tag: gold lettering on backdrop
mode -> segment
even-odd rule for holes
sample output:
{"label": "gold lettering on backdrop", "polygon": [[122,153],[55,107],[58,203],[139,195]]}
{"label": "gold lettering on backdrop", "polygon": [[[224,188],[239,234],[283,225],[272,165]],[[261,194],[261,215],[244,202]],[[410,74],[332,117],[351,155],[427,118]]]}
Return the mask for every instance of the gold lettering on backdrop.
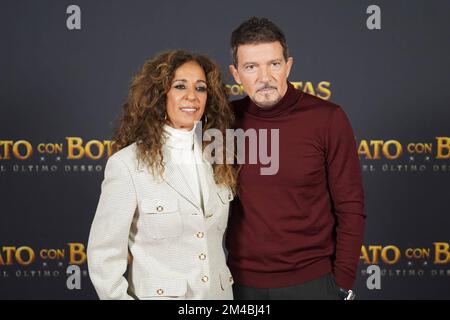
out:
{"label": "gold lettering on backdrop", "polygon": [[437,143],[437,150],[436,159],[450,159],[450,138],[448,137],[436,137]]}
{"label": "gold lettering on backdrop", "polygon": [[[18,247],[12,246],[4,246],[0,248],[0,266],[5,265],[12,265],[15,263],[24,266],[30,265],[36,261],[36,256],[35,252],[31,247],[25,246]],[[69,264],[74,265],[81,265],[85,263],[87,259],[87,257],[84,244],[80,243],[67,243],[69,250]],[[64,260],[66,257],[64,249],[40,249],[38,257],[42,260]]]}
{"label": "gold lettering on backdrop", "polygon": [[449,245],[448,243],[440,242],[436,242],[434,243],[435,249],[435,256],[434,263],[437,264],[446,264],[450,262],[450,256]]}
{"label": "gold lettering on backdrop", "polygon": [[381,158],[381,153],[386,159],[393,160],[398,158],[402,155],[403,151],[402,146],[400,142],[396,140],[389,140],[385,142],[382,140],[370,140],[370,143],[366,140],[361,140],[358,149],[358,154],[363,155],[366,159],[373,160],[377,160]]}
{"label": "gold lettering on backdrop", "polygon": [[79,243],[68,243],[69,249],[69,264],[74,265],[80,265],[84,263],[86,261],[87,257],[85,251],[85,247],[83,244]]}
{"label": "gold lettering on backdrop", "polygon": [[40,143],[39,145],[38,143],[37,149],[39,153],[45,153],[49,154],[62,153],[63,151],[63,144],[61,143]]}
{"label": "gold lettering on backdrop", "polygon": [[10,140],[0,140],[0,160],[11,160],[11,154],[17,159],[21,160],[25,160],[32,156],[33,152],[33,148],[30,142],[24,140],[20,140],[15,142]]}
{"label": "gold lettering on backdrop", "polygon": [[67,159],[72,160],[76,160],[86,157],[93,160],[97,160],[104,156],[110,156],[112,153],[112,147],[113,141],[105,140],[102,142],[98,140],[92,140],[88,141],[84,146],[83,143],[83,139],[79,137],[66,137],[67,145],[68,152]]}
{"label": "gold lettering on backdrop", "polygon": [[318,85],[318,96],[323,99],[325,100],[329,100],[331,96],[331,91],[330,89],[331,83],[326,81],[320,81]]}
{"label": "gold lettering on backdrop", "polygon": [[301,90],[309,94],[314,95],[322,99],[326,100],[330,99],[331,95],[331,91],[330,89],[331,83],[327,81],[323,81],[319,82],[316,89],[314,89],[313,83],[309,81],[307,82],[291,82],[293,86],[297,89]]}
{"label": "gold lettering on backdrop", "polygon": [[[320,81],[315,88],[313,83],[309,81],[305,82],[299,81],[301,82],[295,81],[291,83],[295,88],[316,96],[320,98],[325,100],[329,100],[331,96],[331,88],[330,90],[331,83],[328,81]],[[244,90],[242,85],[237,84],[225,85],[229,95],[234,96],[242,96],[246,94]]]}
{"label": "gold lettering on backdrop", "polygon": [[13,246],[6,246],[8,247],[3,247],[0,256],[0,265],[13,265],[13,258],[21,265],[27,265],[32,264],[35,260],[35,253],[33,249],[29,247],[24,246],[17,248]]}
{"label": "gold lettering on backdrop", "polygon": [[[398,262],[400,258],[401,254],[399,248],[393,245],[389,245],[384,247],[380,245],[372,245],[366,248],[366,246],[362,246],[360,259],[364,261],[365,264],[379,264],[379,257],[381,257],[381,261],[385,264],[394,264]],[[369,254],[370,251],[371,257]]]}

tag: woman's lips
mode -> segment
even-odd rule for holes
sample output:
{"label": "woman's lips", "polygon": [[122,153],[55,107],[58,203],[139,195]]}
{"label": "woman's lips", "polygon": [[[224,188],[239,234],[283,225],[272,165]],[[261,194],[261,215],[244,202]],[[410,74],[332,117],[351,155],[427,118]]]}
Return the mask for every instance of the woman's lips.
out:
{"label": "woman's lips", "polygon": [[196,107],[180,107],[179,109],[183,112],[190,114],[192,114],[198,111],[200,109]]}

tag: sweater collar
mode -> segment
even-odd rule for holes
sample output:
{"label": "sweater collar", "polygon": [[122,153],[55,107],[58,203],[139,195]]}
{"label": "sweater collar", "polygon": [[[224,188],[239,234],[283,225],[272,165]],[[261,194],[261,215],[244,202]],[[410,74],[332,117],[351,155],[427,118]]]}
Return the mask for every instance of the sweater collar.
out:
{"label": "sweater collar", "polygon": [[274,117],[282,113],[296,103],[299,98],[302,94],[302,92],[295,89],[293,85],[289,82],[287,82],[288,87],[286,93],[278,103],[273,106],[269,107],[261,107],[257,105],[249,98],[250,102],[247,109],[247,112],[253,115],[260,117]]}

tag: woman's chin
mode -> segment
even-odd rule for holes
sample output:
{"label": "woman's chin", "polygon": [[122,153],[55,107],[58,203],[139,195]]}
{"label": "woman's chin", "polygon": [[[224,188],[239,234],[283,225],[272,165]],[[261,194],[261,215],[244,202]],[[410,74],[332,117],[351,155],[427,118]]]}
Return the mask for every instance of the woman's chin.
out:
{"label": "woman's chin", "polygon": [[194,125],[194,122],[187,122],[183,123],[179,123],[173,124],[169,123],[169,125],[176,129],[189,131],[193,129]]}
{"label": "woman's chin", "polygon": [[184,127],[188,127],[192,129],[196,123],[200,121],[200,120],[202,120],[197,117],[190,119],[186,121],[184,121],[180,124]]}

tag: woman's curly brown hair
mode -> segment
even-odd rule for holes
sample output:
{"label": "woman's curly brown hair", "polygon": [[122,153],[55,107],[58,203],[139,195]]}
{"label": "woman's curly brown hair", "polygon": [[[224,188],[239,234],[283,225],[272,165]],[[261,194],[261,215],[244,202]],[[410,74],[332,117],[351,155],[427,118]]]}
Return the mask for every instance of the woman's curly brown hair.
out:
{"label": "woman's curly brown hair", "polygon": [[[229,103],[226,89],[223,83],[220,68],[206,56],[179,50],[162,53],[145,62],[142,68],[134,77],[130,87],[127,101],[123,106],[123,114],[119,121],[113,140],[113,153],[135,142],[138,148],[138,159],[147,165],[153,174],[162,175],[164,169],[163,148],[164,142],[163,128],[166,121],[166,96],[171,86],[176,70],[185,63],[193,61],[199,64],[205,72],[207,83],[207,99],[204,114],[207,118],[207,122],[203,124],[203,131],[213,128],[220,130],[225,138],[226,129],[231,127],[233,120],[233,113]],[[226,185],[236,192],[236,170],[233,164],[220,164],[212,163],[216,183]],[[203,143],[203,149],[211,142]],[[225,160],[225,148],[223,148],[223,155]]]}

